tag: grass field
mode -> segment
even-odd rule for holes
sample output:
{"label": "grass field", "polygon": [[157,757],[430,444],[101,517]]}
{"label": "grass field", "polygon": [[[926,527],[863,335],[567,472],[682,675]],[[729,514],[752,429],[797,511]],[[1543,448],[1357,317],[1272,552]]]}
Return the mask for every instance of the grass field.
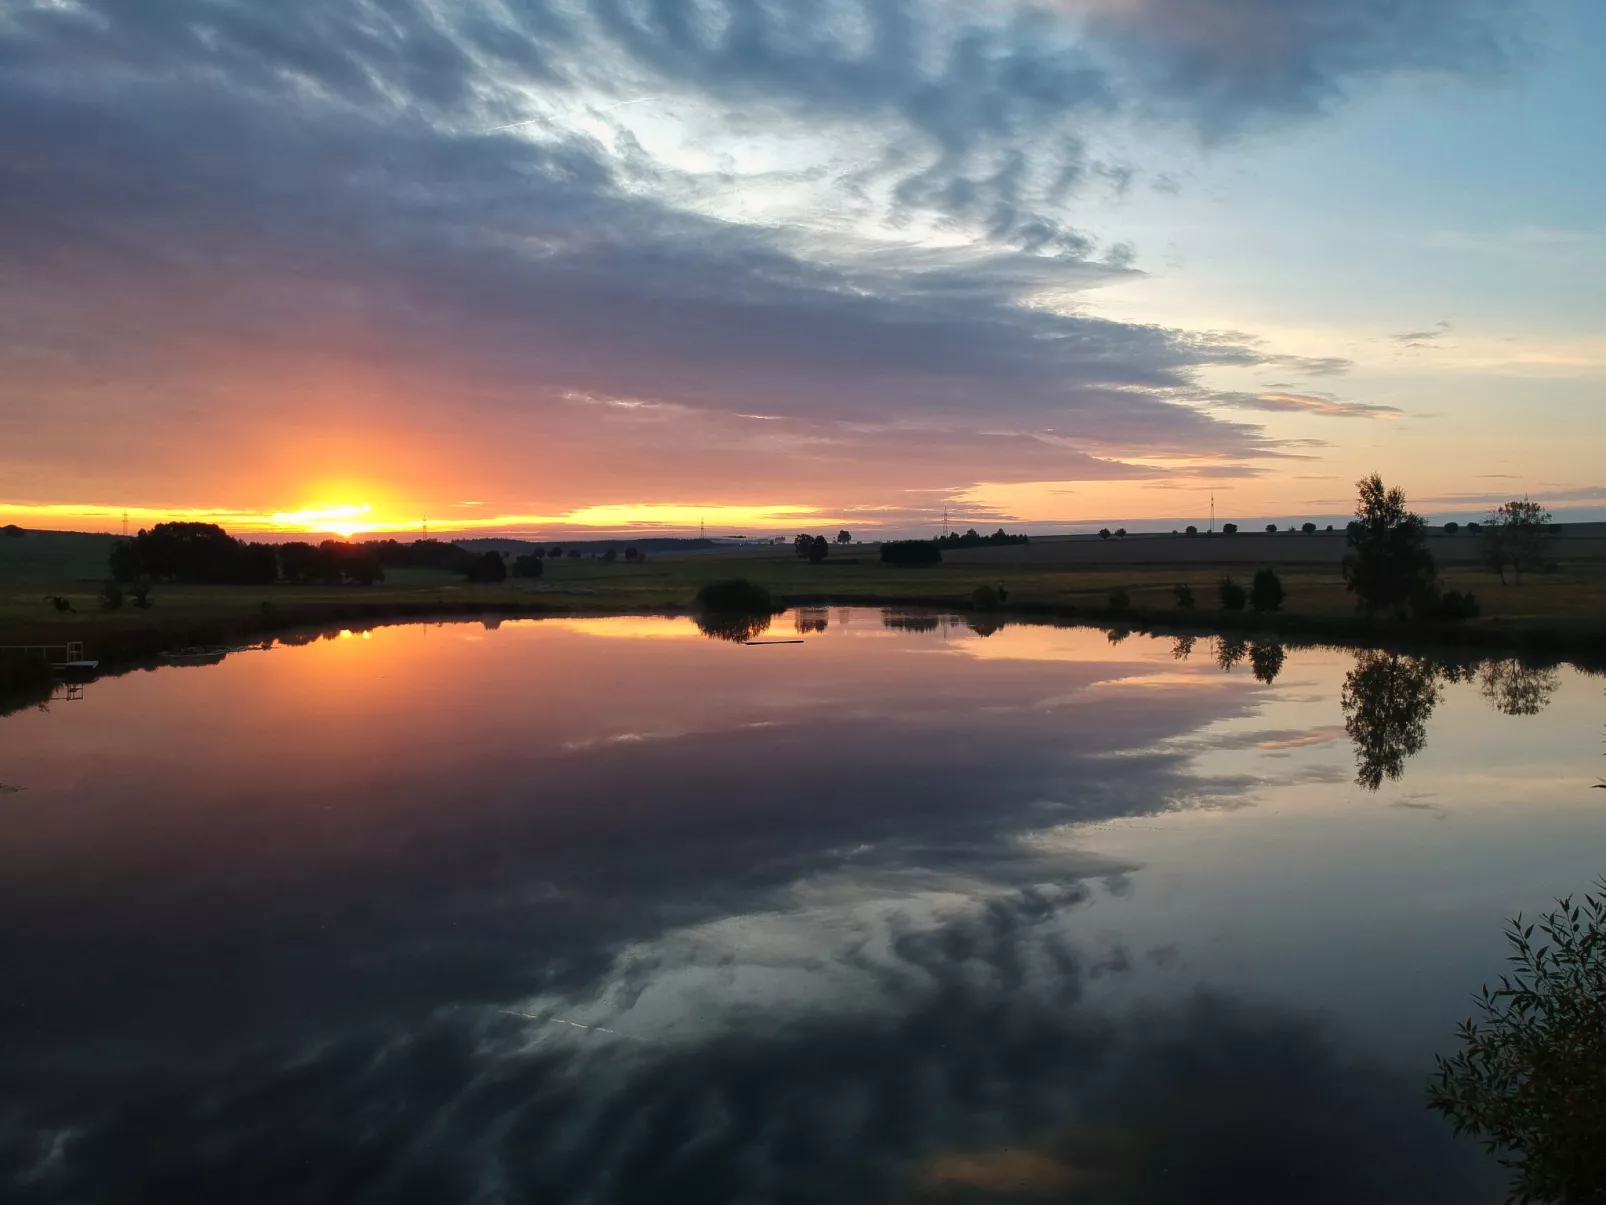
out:
{"label": "grass field", "polygon": [[[1006,612],[1107,620],[1110,591],[1125,590],[1136,619],[1154,624],[1183,619],[1195,626],[1218,621],[1215,582],[1228,574],[1246,586],[1256,567],[1275,567],[1285,585],[1284,623],[1333,624],[1352,634],[1356,614],[1337,567],[1342,542],[1320,540],[1334,555],[1312,559],[1312,536],[1165,541],[1177,554],[1171,563],[1149,559],[1165,550],[1158,541],[1142,563],[1099,563],[1110,544],[1048,556],[1038,544],[949,553],[941,565],[925,568],[887,568],[873,545],[850,545],[816,566],[798,559],[789,548],[768,546],[654,557],[641,564],[586,558],[549,561],[544,578],[478,586],[434,570],[391,570],[385,582],[370,587],[238,586],[156,586],[151,609],[102,610],[98,598],[110,537],[37,534],[0,545],[0,646],[81,639],[113,648],[137,632],[192,643],[209,632],[236,637],[252,629],[360,618],[487,611],[644,612],[684,609],[706,582],[740,576],[764,585],[785,601],[966,607],[976,586],[1004,586],[1010,592]],[[1555,572],[1530,577],[1523,586],[1503,586],[1493,574],[1467,563],[1441,567],[1443,587],[1474,591],[1484,612],[1470,629],[1490,633],[1508,626],[1543,626],[1564,641],[1606,633],[1606,556],[1562,556]],[[1178,615],[1172,589],[1177,582],[1192,585],[1199,609],[1193,617]],[[57,614],[46,595],[67,597],[73,611]]]}

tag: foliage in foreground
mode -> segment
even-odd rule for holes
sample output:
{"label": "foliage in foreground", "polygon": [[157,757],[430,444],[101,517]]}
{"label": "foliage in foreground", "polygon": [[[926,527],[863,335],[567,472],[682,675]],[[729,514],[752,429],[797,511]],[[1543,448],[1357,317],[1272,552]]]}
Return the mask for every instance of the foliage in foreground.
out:
{"label": "foliage in foreground", "polygon": [[1484,987],[1476,1003],[1482,1019],[1464,1021],[1458,1031],[1463,1049],[1448,1058],[1438,1057],[1438,1081],[1429,1088],[1429,1105],[1448,1116],[1458,1132],[1470,1133],[1513,1174],[1511,1201],[1560,1205],[1606,1202],[1606,881],[1602,879],[1599,894],[1560,900],[1557,908],[1526,927],[1520,914],[1506,927],[1513,973],[1501,977],[1498,991]]}

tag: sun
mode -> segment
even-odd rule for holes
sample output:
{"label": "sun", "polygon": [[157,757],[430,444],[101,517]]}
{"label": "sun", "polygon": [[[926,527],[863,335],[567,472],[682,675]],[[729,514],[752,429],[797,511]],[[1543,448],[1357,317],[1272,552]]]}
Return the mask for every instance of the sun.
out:
{"label": "sun", "polygon": [[375,530],[374,525],[368,521],[372,506],[363,504],[311,508],[294,512],[280,512],[271,516],[273,523],[281,527],[298,528],[309,533],[333,533],[345,538]]}

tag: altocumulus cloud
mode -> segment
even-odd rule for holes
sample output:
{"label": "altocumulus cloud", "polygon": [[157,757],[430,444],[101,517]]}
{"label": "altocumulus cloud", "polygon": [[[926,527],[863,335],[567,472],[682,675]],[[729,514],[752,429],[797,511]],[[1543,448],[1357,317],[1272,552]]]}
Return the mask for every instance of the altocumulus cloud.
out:
{"label": "altocumulus cloud", "polygon": [[[573,398],[645,399],[679,409],[681,434],[709,450],[813,461],[817,479],[851,473],[912,431],[933,446],[939,482],[1125,475],[1119,457],[1181,454],[1245,460],[1276,452],[1254,424],[1224,421],[1187,404],[1210,366],[1292,366],[1248,340],[1095,319],[1066,299],[1131,270],[1129,248],[1102,244],[1067,216],[1086,181],[1131,178],[1098,147],[1113,122],[1147,122],[1213,138],[1317,110],[1362,81],[1396,71],[1494,72],[1509,62],[1519,12],[1494,0],[1074,1],[1044,6],[820,0],[771,7],[722,2],[464,4],[86,0],[13,5],[0,18],[0,301],[7,470],[27,486],[83,470],[85,449],[140,446],[155,460],[175,424],[237,434],[267,420],[384,418],[402,428],[441,424],[586,441],[604,429],[624,460],[662,435]],[[310,399],[292,383],[362,366],[366,392]],[[737,221],[731,192],[800,219]]]}

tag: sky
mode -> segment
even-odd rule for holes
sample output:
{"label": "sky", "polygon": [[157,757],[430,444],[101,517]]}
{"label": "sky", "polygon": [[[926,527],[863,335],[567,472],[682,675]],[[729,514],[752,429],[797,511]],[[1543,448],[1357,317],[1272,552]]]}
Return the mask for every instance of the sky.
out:
{"label": "sky", "polygon": [[1472,516],[1526,493],[1566,518],[1606,517],[1606,149],[1599,136],[1606,7],[1588,0],[482,0],[21,0],[0,8],[0,522],[88,531],[203,517],[238,531],[684,532],[930,532],[942,521],[1064,530],[1111,521],[1168,528],[1204,519],[1327,519],[1350,511],[1356,478],[1378,470],[1429,517]]}

